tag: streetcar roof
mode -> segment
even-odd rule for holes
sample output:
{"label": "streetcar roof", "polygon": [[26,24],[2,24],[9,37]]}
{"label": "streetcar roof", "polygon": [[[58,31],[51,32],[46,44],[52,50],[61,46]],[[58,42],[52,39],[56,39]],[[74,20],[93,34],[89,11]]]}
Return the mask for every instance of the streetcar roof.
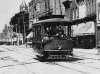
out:
{"label": "streetcar roof", "polygon": [[53,18],[51,19],[47,19],[39,21],[32,23],[35,25],[33,26],[38,25],[40,24],[38,23],[51,23],[55,22],[56,24],[56,22],[60,23],[64,23],[62,25],[68,26],[69,25],[73,25],[70,23],[72,22],[65,19],[59,18]]}

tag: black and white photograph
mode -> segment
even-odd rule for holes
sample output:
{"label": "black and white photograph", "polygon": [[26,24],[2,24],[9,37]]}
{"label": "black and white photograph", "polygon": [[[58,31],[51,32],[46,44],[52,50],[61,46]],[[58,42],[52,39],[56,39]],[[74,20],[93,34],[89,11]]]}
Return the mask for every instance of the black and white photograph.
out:
{"label": "black and white photograph", "polygon": [[100,74],[100,0],[0,0],[0,74]]}

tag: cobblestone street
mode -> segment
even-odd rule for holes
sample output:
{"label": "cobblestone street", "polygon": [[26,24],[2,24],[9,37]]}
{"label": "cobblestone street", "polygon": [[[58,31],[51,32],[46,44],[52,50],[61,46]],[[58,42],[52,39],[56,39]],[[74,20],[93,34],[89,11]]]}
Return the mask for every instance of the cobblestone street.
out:
{"label": "cobblestone street", "polygon": [[27,48],[24,46],[9,46],[3,45],[1,46],[0,47],[0,74],[67,74],[65,73],[70,74],[100,74],[100,55],[96,55],[97,51],[96,49],[74,49],[74,57],[70,59],[64,60],[63,61],[55,60],[50,61],[42,62],[36,59],[36,57],[32,48]]}

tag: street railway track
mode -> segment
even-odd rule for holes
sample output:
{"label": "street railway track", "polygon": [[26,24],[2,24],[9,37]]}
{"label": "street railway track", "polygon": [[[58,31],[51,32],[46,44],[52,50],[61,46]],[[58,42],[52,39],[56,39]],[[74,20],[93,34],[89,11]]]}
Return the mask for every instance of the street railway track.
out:
{"label": "street railway track", "polygon": [[[4,47],[1,47],[7,49],[9,51],[13,51],[18,53],[21,54],[32,57],[34,56],[27,55],[22,53],[15,50],[12,50],[8,48]],[[15,49],[17,48],[12,48]],[[18,47],[17,49],[19,50]]]}
{"label": "street railway track", "polygon": [[[78,70],[65,66],[62,65],[57,62],[53,63],[55,62],[50,62],[58,66],[68,69],[78,72],[83,74],[87,74],[89,73],[85,72]],[[10,67],[18,65],[23,65],[28,64],[39,63],[39,61],[37,62],[31,62],[27,63],[26,61],[26,63],[22,63],[14,65],[1,66],[0,68]],[[90,68],[95,69],[100,71],[100,68],[96,68],[89,66],[85,66],[85,65],[81,63],[81,64],[77,62],[70,62],[70,64],[74,64],[87,67]],[[33,56],[28,55],[20,53],[20,52],[13,50],[10,49],[5,47],[1,47],[7,49],[9,51],[13,51],[18,53],[24,55],[28,56],[33,57]],[[79,56],[75,56],[75,58],[88,59],[96,60],[97,59],[83,57]],[[47,63],[45,62],[44,62],[45,64]],[[15,47],[14,49],[16,49]],[[94,54],[93,53],[93,55],[94,55]],[[34,73],[33,72],[33,74],[34,74]],[[35,72],[35,74],[36,74],[36,73]]]}
{"label": "street railway track", "polygon": [[30,64],[37,63],[39,62],[30,62],[28,63],[22,63],[11,65],[0,66],[0,68],[4,68],[16,66],[25,65]]}
{"label": "street railway track", "polygon": [[[80,56],[74,55],[75,58],[88,59],[96,60],[100,60],[100,59],[88,58],[83,55]],[[20,54],[24,54],[23,53],[17,52],[19,51],[12,50],[8,48],[4,47],[1,47],[7,49],[8,51],[12,51],[16,52]],[[34,56],[26,55],[25,53],[24,55],[32,57]],[[75,51],[77,53],[81,53],[83,52],[79,52]],[[86,54],[91,54],[89,53],[83,53]],[[96,55],[97,56],[96,54],[92,54],[92,55]],[[16,49],[15,47],[14,49]]]}
{"label": "street railway track", "polygon": [[82,72],[84,71],[77,70],[73,68],[68,67],[57,63],[54,63],[55,65],[68,69],[78,72],[84,74],[89,74],[86,72]]}
{"label": "street railway track", "polygon": [[[90,66],[86,66],[85,64],[77,62],[72,61],[68,60],[70,61],[65,61],[71,64],[74,64],[87,67],[98,70],[100,71],[100,68],[98,68]],[[58,64],[57,62],[54,63]],[[62,62],[64,62],[63,60]],[[61,64],[59,64],[59,65],[60,65]]]}
{"label": "street railway track", "polygon": [[[83,55],[80,56],[74,55],[75,58],[88,59],[96,60],[100,60],[100,59],[90,58],[88,58]],[[87,54],[92,55],[98,56],[96,55],[98,54],[87,53],[74,51],[74,52],[79,53]],[[4,47],[1,47],[7,49],[9,50],[7,51],[12,51],[16,52],[20,54],[24,54],[17,51],[13,50],[12,50],[8,48]],[[25,54],[23,55],[29,56],[31,55],[27,55]],[[15,47],[14,49],[16,49]],[[32,55],[31,57],[33,57]],[[21,48],[22,48],[22,47],[21,46]],[[18,48],[17,47],[17,49],[18,49]]]}
{"label": "street railway track", "polygon": [[78,54],[83,53],[79,56],[75,55],[73,56],[78,58],[85,59],[89,59],[96,60],[100,60],[100,58],[98,59],[91,57],[86,57],[84,56],[89,55],[100,56],[96,54],[87,53],[74,51],[75,52]]}
{"label": "street railway track", "polygon": [[75,62],[77,63],[72,63],[75,64],[82,65],[83,66],[91,68],[96,69],[100,71],[100,68],[90,67],[92,66],[87,66],[81,63],[82,64]]}
{"label": "street railway track", "polygon": [[[51,63],[58,66],[68,69],[72,70],[85,74],[89,74],[89,73],[79,70],[78,70],[74,68],[68,67],[70,66],[65,66],[65,64],[63,64],[63,65],[58,62],[49,62]],[[92,66],[87,66],[83,64],[81,64],[77,62],[72,62],[68,61],[70,62],[66,61],[70,64],[75,65],[79,65],[83,67],[83,66],[88,68],[91,69],[97,70],[100,71],[100,68],[90,67]],[[64,63],[66,63],[65,61]],[[47,62],[47,64],[48,64],[48,63]],[[74,67],[74,66],[73,65],[73,67]]]}
{"label": "street railway track", "polygon": [[[17,66],[27,65],[28,64],[39,63],[39,61],[35,62],[26,62],[17,64],[11,65],[0,66],[0,68],[5,68]],[[19,54],[25,55],[28,56],[30,55],[23,54],[17,51],[13,50],[10,49],[5,47],[0,47],[6,49],[8,50],[6,51],[13,51]],[[33,74],[37,74],[38,73],[32,72]],[[29,56],[32,57],[34,56]],[[15,48],[14,47],[14,49],[15,49]]]}
{"label": "street railway track", "polygon": [[75,52],[87,54],[93,55],[97,55],[99,54],[88,53],[77,51],[73,51]]}
{"label": "street railway track", "polygon": [[97,60],[100,60],[100,59],[90,58],[83,56],[77,56],[75,55],[76,58],[85,59]]}

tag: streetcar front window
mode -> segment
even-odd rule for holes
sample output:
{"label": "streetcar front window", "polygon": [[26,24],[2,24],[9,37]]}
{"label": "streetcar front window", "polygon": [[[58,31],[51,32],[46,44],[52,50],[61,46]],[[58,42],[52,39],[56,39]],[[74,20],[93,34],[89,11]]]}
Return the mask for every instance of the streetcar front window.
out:
{"label": "streetcar front window", "polygon": [[64,37],[68,35],[66,35],[66,30],[65,26],[59,25],[55,25],[57,26],[50,26],[45,28],[45,33],[48,34],[49,37],[55,37],[53,36],[57,37],[56,36],[60,37]]}

